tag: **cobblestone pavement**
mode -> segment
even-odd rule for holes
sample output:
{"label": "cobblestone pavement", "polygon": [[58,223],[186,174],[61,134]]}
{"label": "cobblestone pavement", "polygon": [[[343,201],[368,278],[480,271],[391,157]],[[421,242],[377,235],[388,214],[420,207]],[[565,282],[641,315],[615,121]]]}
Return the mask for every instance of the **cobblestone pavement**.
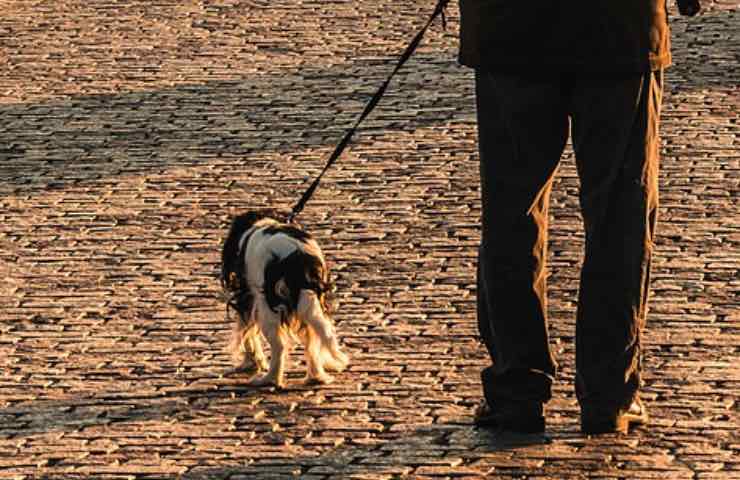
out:
{"label": "cobblestone pavement", "polygon": [[673,18],[675,65],[668,72],[664,103],[661,223],[647,336],[645,397],[654,417],[650,427],[629,436],[583,437],[573,392],[574,306],[583,240],[576,199],[577,181],[571,152],[566,154],[553,192],[550,266],[552,342],[560,364],[545,437],[512,437],[473,430],[470,413],[480,398],[478,371],[486,363],[475,329],[474,274],[479,212],[472,74],[456,64],[457,10],[451,7],[447,33],[436,26],[300,218],[323,244],[338,281],[338,330],[352,358],[351,368],[326,388],[302,387],[300,357],[292,355],[287,391],[247,389],[244,377],[225,374],[230,364],[224,350],[228,334],[216,276],[220,244],[231,214],[262,205],[290,206],[320,168],[329,151],[391,68],[392,60],[433,7],[433,2],[377,0],[194,1],[190,0],[2,1],[0,7],[0,275],[0,478],[346,478],[595,478],[740,479],[740,315],[738,311],[740,135],[740,5],[734,0],[714,3],[700,19]]}

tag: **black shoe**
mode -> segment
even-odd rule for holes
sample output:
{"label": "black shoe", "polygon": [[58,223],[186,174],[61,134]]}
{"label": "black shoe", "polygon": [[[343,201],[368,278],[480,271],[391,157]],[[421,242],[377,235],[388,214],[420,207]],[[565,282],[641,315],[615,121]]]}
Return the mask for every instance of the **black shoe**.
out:
{"label": "black shoe", "polygon": [[474,424],[480,428],[490,428],[503,430],[520,433],[543,433],[545,429],[545,421],[542,404],[538,402],[498,403],[491,407],[485,400],[476,408],[474,419]]}
{"label": "black shoe", "polygon": [[614,410],[595,407],[582,407],[581,416],[581,430],[583,434],[591,435],[592,434],[619,433],[626,434],[632,426],[645,425],[648,421],[648,415],[645,407],[639,398],[635,398],[627,407]]}

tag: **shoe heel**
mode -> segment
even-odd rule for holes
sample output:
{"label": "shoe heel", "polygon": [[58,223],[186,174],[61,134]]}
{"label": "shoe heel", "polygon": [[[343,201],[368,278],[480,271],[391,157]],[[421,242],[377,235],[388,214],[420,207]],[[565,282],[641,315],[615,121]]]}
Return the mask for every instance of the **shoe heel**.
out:
{"label": "shoe heel", "polygon": [[587,435],[596,434],[617,433],[624,434],[628,433],[629,425],[629,420],[621,416],[615,419],[592,421],[582,421],[582,425],[581,429],[582,433]]}
{"label": "shoe heel", "polygon": [[629,429],[629,425],[630,423],[628,419],[622,416],[619,416],[614,423],[614,430],[616,433],[627,434]]}

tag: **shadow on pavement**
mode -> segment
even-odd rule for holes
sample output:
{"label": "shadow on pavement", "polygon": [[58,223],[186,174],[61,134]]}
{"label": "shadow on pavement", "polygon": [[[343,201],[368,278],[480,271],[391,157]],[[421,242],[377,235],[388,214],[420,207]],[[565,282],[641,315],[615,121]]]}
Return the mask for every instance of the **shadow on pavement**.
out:
{"label": "shadow on pavement", "polygon": [[[243,170],[266,156],[332,147],[351,125],[389,71],[390,61],[350,65],[340,65],[324,70],[306,69],[278,75],[266,75],[244,80],[178,86],[170,89],[109,95],[91,95],[41,103],[0,106],[0,191],[21,192],[60,187],[83,181],[109,181],[110,176],[147,174],[173,167],[189,167],[215,160],[226,160]],[[364,123],[354,140],[395,129],[411,131],[444,122],[472,110],[472,83],[469,72],[451,59],[417,56],[396,80],[373,115]],[[313,153],[318,168],[325,152]]]}
{"label": "shadow on pavement", "polygon": [[[145,174],[175,166],[185,167],[224,157],[244,169],[255,164],[255,157],[331,147],[338,141],[390,70],[394,56],[385,60],[336,65],[328,69],[310,68],[241,80],[178,86],[170,89],[112,95],[92,95],[39,103],[0,106],[0,193],[16,193],[56,188],[82,181],[101,181],[117,175]],[[356,136],[354,141],[372,141],[371,135],[390,130],[412,130],[463,118],[472,123],[474,108],[472,71],[457,65],[455,59],[417,54],[395,80],[379,107]],[[715,11],[697,19],[673,18],[674,65],[670,68],[667,89],[673,94],[709,88],[735,88],[740,82],[740,42],[738,32],[740,11]],[[323,161],[324,151],[313,154],[317,169]]]}
{"label": "shadow on pavement", "polygon": [[[185,439],[181,426],[193,421],[198,425],[218,425],[224,416],[243,419],[233,425],[238,429],[230,438],[245,438],[244,458],[227,460],[224,467],[181,466],[181,479],[226,478],[233,474],[252,475],[258,478],[292,471],[326,474],[404,474],[417,467],[446,468],[454,470],[470,460],[499,452],[512,452],[516,450],[546,448],[553,441],[544,435],[521,435],[480,430],[463,423],[437,423],[401,431],[384,432],[370,443],[303,448],[304,455],[298,455],[279,439],[276,444],[271,435],[280,435],[269,419],[284,425],[296,422],[296,428],[305,430],[311,422],[299,422],[318,407],[308,399],[297,405],[286,405],[286,395],[306,393],[310,388],[298,387],[276,392],[271,389],[252,390],[230,383],[202,388],[184,388],[158,394],[127,397],[115,392],[104,392],[94,397],[22,403],[0,410],[0,439],[26,443],[23,438],[51,434],[61,441],[66,437],[74,438],[85,429],[85,438],[114,439],[118,436],[174,435],[178,439]],[[47,465],[49,478],[55,478],[54,463],[67,464],[73,460],[60,451],[58,459]],[[212,428],[213,439],[218,439],[225,435],[223,424]],[[266,413],[253,422],[255,411],[252,407],[257,406]],[[271,458],[261,458],[260,451],[267,444]],[[251,444],[258,445],[254,454],[250,454]],[[513,461],[504,456],[503,463]],[[331,410],[331,404],[320,407]],[[289,426],[285,435],[291,436]],[[284,448],[285,458],[280,458]]]}

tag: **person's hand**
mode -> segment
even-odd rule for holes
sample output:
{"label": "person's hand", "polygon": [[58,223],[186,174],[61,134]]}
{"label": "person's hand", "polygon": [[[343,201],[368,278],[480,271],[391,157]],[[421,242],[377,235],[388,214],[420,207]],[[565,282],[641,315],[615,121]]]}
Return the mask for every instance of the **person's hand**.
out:
{"label": "person's hand", "polygon": [[677,0],[677,4],[679,9],[680,14],[686,16],[695,16],[701,9],[700,0]]}

